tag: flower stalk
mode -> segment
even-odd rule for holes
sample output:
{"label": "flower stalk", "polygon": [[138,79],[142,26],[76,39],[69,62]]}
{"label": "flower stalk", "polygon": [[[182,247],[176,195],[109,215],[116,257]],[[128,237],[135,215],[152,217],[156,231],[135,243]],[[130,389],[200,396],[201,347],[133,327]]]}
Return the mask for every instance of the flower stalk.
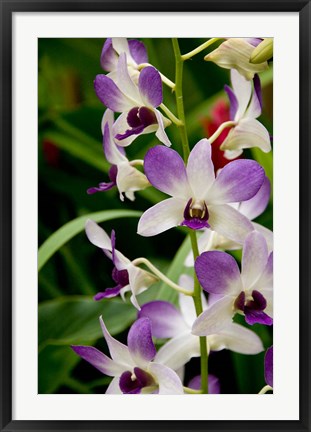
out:
{"label": "flower stalk", "polygon": [[182,60],[184,61],[190,59],[195,55],[198,54],[204,50],[217,41],[221,39],[222,38],[212,38],[210,39],[193,50],[181,56]]}

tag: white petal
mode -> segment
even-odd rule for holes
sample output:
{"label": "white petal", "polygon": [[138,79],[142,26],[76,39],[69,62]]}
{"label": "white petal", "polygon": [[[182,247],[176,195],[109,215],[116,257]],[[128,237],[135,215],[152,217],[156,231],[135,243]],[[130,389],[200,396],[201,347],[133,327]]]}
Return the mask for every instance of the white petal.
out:
{"label": "white petal", "polygon": [[[121,114],[114,123],[112,127],[112,136],[115,137],[118,135],[123,135],[130,127],[127,122],[128,111],[126,111]],[[132,135],[122,140],[118,140],[114,138],[116,143],[120,146],[125,147],[129,146],[138,136],[139,135]]]}
{"label": "white petal", "polygon": [[111,242],[110,238],[102,228],[95,222],[90,219],[89,218],[86,222],[85,227],[86,234],[90,242],[96,246],[102,249],[107,249],[105,250],[111,251],[112,249]]}
{"label": "white petal", "polygon": [[122,391],[120,390],[119,383],[120,377],[114,377],[108,387],[105,393],[106,394],[122,394]]}
{"label": "white petal", "polygon": [[208,223],[210,224],[211,228],[225,237],[238,243],[243,244],[246,237],[249,232],[253,231],[254,228],[251,222],[244,216],[232,207],[228,205],[224,204],[225,205],[216,205],[208,207],[209,215]]}
{"label": "white petal", "polygon": [[116,181],[118,189],[120,194],[128,192],[133,192],[145,189],[146,187],[150,186],[149,182],[144,174],[132,166],[131,166],[129,162],[125,161],[118,165],[118,169]]}
{"label": "white petal", "polygon": [[217,333],[231,323],[234,313],[234,305],[235,297],[231,296],[226,296],[214,303],[197,318],[193,325],[192,330],[192,334],[199,336],[205,336]]}
{"label": "white petal", "polygon": [[193,192],[196,199],[204,199],[207,191],[210,187],[215,179],[214,166],[212,162],[211,155],[211,145],[207,139],[202,139],[195,145],[190,154],[187,165],[187,172],[188,180]]}
{"label": "white petal", "polygon": [[236,69],[231,69],[231,80],[234,92],[238,102],[238,109],[234,119],[235,121],[240,120],[243,116],[249,103],[251,95],[252,89],[252,85],[250,81],[246,80],[244,76],[242,76]]}
{"label": "white petal", "polygon": [[138,304],[135,296],[145,291],[151,285],[158,281],[158,279],[150,273],[135,266],[130,264],[127,269],[129,276],[129,282],[132,293],[131,300],[134,306],[140,311],[140,307]]}
{"label": "white petal", "polygon": [[225,150],[224,155],[225,158],[229,160],[235,159],[236,158],[242,154],[243,152],[243,150],[239,150],[241,149],[237,150]]}
{"label": "white petal", "polygon": [[147,237],[156,235],[165,231],[171,228],[179,225],[183,220],[183,213],[187,203],[183,200],[176,198],[169,198],[155,205],[147,210],[141,217],[138,224],[138,234]]}
{"label": "white petal", "polygon": [[268,258],[268,250],[266,242],[264,238],[261,234],[256,231],[252,231],[247,237],[244,244],[243,250],[241,275],[243,282],[245,290],[251,289],[258,279],[263,272],[267,264]]}
{"label": "white petal", "polygon": [[114,122],[114,115],[113,111],[107,108],[104,113],[102,119],[101,124],[102,134],[104,134],[104,128],[106,123],[108,123],[109,127],[110,130]]}
{"label": "white petal", "polygon": [[[156,116],[158,124],[158,128],[155,135],[162,143],[169,147],[171,146],[171,143],[164,129],[165,127],[162,114],[156,109],[153,110]],[[167,118],[165,124],[168,125],[167,122],[168,124]]]}
{"label": "white petal", "polygon": [[254,229],[259,232],[263,235],[266,241],[268,247],[268,251],[271,252],[273,249],[273,232],[267,228],[257,223],[253,222]]}
{"label": "white petal", "polygon": [[136,63],[133,59],[130,53],[129,47],[128,43],[127,38],[112,38],[112,45],[114,49],[119,55],[123,53],[126,53],[128,63],[135,65],[136,65]]}
{"label": "white petal", "polygon": [[107,343],[112,359],[119,364],[128,367],[133,367],[134,365],[127,346],[121,343],[117,340],[111,336],[104,323],[102,316],[100,318],[100,323],[104,337]]}
{"label": "white petal", "polygon": [[184,333],[180,335],[173,338],[160,348],[155,358],[155,362],[163,364],[175,370],[179,369],[181,367],[187,363],[193,357],[200,357],[200,348],[199,337],[193,335],[189,333]]}
{"label": "white petal", "polygon": [[261,340],[257,334],[251,330],[236,323],[232,323],[231,325],[222,330],[216,335],[207,338],[210,345],[210,349],[215,351],[220,350],[225,348],[230,350],[236,352],[244,354],[257,354],[263,351],[264,349],[263,345]]}
{"label": "white petal", "polygon": [[227,137],[220,147],[221,150],[239,150],[243,149],[256,147],[260,148],[263,152],[267,153],[271,151],[271,147],[270,138],[269,134],[266,128],[258,121],[254,119],[245,118],[239,121],[238,125],[231,129]]}
{"label": "white petal", "polygon": [[182,384],[177,374],[171,369],[161,364],[154,363],[150,363],[149,371],[156,379],[159,385],[159,394],[175,395],[184,394]]}
{"label": "white petal", "polygon": [[117,81],[119,89],[123,92],[123,94],[133,101],[133,106],[142,106],[143,104],[138,88],[134,83],[131,78],[128,72],[127,60],[127,56],[125,53],[121,53],[118,62],[117,72],[118,74],[118,81]]}

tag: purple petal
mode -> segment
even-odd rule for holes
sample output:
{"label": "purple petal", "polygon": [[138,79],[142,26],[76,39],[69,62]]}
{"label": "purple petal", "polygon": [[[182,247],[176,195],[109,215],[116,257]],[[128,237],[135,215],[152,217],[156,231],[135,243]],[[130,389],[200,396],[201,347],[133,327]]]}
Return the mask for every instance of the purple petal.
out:
{"label": "purple petal", "polygon": [[123,286],[121,285],[117,285],[116,287],[112,288],[107,288],[104,292],[100,292],[98,293],[93,297],[95,301],[99,301],[105,298],[112,298],[118,295],[119,295],[120,291],[121,290]]}
{"label": "purple petal", "polygon": [[188,200],[191,196],[191,192],[189,188],[186,170],[183,160],[179,154],[174,150],[165,147],[161,145],[158,145],[148,150],[144,160],[144,171],[150,183],[159,190],[174,197],[180,198],[184,198]]}
{"label": "purple petal", "polygon": [[153,377],[149,373],[137,367],[134,370],[134,377],[131,371],[126,371],[121,375],[119,383],[120,388],[123,394],[137,394],[141,392],[142,388],[155,384]]}
{"label": "purple petal", "polygon": [[128,42],[130,53],[133,58],[138,65],[142,63],[148,63],[148,56],[146,48],[143,42],[140,41],[135,39],[133,39],[128,41]]}
{"label": "purple petal", "polygon": [[93,347],[89,346],[71,346],[71,347],[75,353],[88,362],[101,372],[106,375],[111,376],[115,376],[120,370],[119,365],[97,349]]}
{"label": "purple petal", "polygon": [[139,318],[131,327],[128,334],[128,347],[131,355],[134,359],[139,361],[141,360],[148,361],[146,362],[152,361],[156,354],[156,350],[152,340],[151,327],[151,321],[147,318]]}
{"label": "purple petal", "polygon": [[102,68],[107,71],[112,71],[116,68],[118,60],[118,56],[114,49],[113,50],[112,42],[111,38],[107,38],[105,42],[101,53],[100,62]]}
{"label": "purple petal", "polygon": [[205,252],[198,257],[195,262],[195,270],[199,281],[202,287],[205,291],[224,295],[237,293],[241,291],[241,281],[239,268],[234,258],[230,255],[224,252],[218,251],[208,251],[210,252]]}
{"label": "purple petal", "polygon": [[139,87],[139,91],[146,101],[154,107],[158,107],[162,103],[163,99],[162,86],[162,82],[161,77],[159,73],[155,68],[150,66],[145,68],[140,72],[138,85]]}
{"label": "purple petal", "polygon": [[264,359],[265,367],[265,379],[266,383],[272,387],[273,387],[273,346],[271,346],[271,347],[267,349],[265,356],[265,361]]}
{"label": "purple petal", "polygon": [[139,318],[146,317],[150,319],[151,323],[152,335],[157,338],[170,338],[175,336],[179,334],[181,330],[185,327],[185,323],[179,311],[175,306],[168,302],[157,300],[159,301],[154,301],[144,304],[139,312],[138,316]]}
{"label": "purple petal", "polygon": [[266,208],[268,204],[270,197],[270,193],[271,189],[269,180],[266,176],[261,187],[257,193],[250,200],[244,201],[239,205],[239,211],[248,218],[252,220],[259,216]]}
{"label": "purple petal", "polygon": [[96,76],[94,83],[95,92],[100,101],[110,109],[116,112],[122,112],[131,109],[133,105],[129,99],[122,93],[112,79],[102,74]]}
{"label": "purple petal", "polygon": [[259,45],[262,42],[262,38],[245,38],[245,39],[247,42],[255,47]]}
{"label": "purple petal", "polygon": [[261,84],[260,79],[258,74],[255,74],[253,79],[254,91],[256,95],[260,105],[261,110],[263,105],[262,99],[262,97]]}
{"label": "purple petal", "polygon": [[113,188],[117,184],[114,182],[105,183],[101,182],[103,183],[99,183],[98,187],[92,187],[88,189],[87,190],[87,194],[91,195],[98,192],[104,192],[109,190]]}
{"label": "purple petal", "polygon": [[208,192],[207,204],[220,204],[243,201],[248,200],[254,196],[259,190],[263,183],[265,178],[265,174],[263,169],[256,161],[250,160],[236,160],[228,164],[221,170],[214,183]]}
{"label": "purple petal", "polygon": [[269,326],[273,324],[273,319],[266,314],[265,312],[261,311],[257,311],[252,309],[245,306],[244,310],[245,316],[245,320],[248,324],[252,325],[257,323],[260,324],[269,325]]}
{"label": "purple petal", "polygon": [[[216,376],[209,374],[208,377],[208,393],[211,394],[220,394],[220,387],[219,380]],[[193,378],[192,378],[188,385],[188,387],[193,389],[196,390],[200,390],[201,388],[201,376],[199,375]]]}
{"label": "purple petal", "polygon": [[233,120],[234,120],[236,113],[238,109],[238,101],[235,94],[231,88],[227,85],[225,85],[224,88],[228,96],[230,103],[230,119]]}

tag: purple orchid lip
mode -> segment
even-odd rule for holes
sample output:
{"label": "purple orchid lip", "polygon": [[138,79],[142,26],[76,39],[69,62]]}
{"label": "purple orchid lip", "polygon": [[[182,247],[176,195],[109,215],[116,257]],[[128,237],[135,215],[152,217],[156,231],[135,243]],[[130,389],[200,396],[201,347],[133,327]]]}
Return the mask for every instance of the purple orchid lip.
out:
{"label": "purple orchid lip", "polygon": [[121,376],[119,381],[119,385],[121,390],[123,394],[139,394],[144,387],[150,386],[155,384],[153,377],[147,372],[135,366],[134,373],[129,371],[125,371]]}
{"label": "purple orchid lip", "polygon": [[245,296],[245,292],[243,291],[239,294],[234,303],[235,308],[240,311],[244,312],[246,322],[251,325],[258,323],[260,324],[271,325],[273,324],[273,319],[267,315],[264,311],[267,305],[267,302],[264,296],[257,290],[252,290],[252,300],[246,300]]}
{"label": "purple orchid lip", "polygon": [[184,213],[184,220],[180,225],[187,226],[192,229],[198,229],[209,228],[210,226],[208,223],[209,213],[205,201],[195,201],[194,203],[191,197],[185,208]]}
{"label": "purple orchid lip", "polygon": [[135,107],[130,110],[127,116],[128,125],[132,128],[127,130],[124,134],[117,134],[115,138],[121,140],[128,138],[129,136],[136,135],[140,134],[145,128],[153,124],[157,123],[156,117],[153,111],[147,107]]}

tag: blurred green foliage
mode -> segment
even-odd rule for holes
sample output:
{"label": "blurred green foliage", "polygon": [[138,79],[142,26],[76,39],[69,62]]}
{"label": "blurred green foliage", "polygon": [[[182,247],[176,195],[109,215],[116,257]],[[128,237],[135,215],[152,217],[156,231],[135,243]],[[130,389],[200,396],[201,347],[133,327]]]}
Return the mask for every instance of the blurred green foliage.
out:
{"label": "blurred green foliage", "polygon": [[[111,333],[125,341],[126,330],[136,316],[136,310],[128,303],[124,303],[118,298],[97,303],[91,299],[95,293],[111,286],[111,264],[99,250],[89,243],[83,231],[83,223],[86,215],[96,212],[111,214],[102,225],[108,233],[115,228],[117,237],[117,246],[129,259],[144,255],[176,282],[191,246],[182,229],[171,230],[153,238],[144,238],[136,235],[137,217],[126,217],[125,211],[143,211],[163,198],[163,194],[151,188],[137,193],[135,202],[126,201],[122,204],[116,190],[92,195],[86,195],[86,189],[106,180],[109,167],[102,153],[101,119],[105,108],[96,97],[93,87],[93,81],[96,75],[103,72],[100,67],[99,60],[104,39],[38,39],[39,74],[38,79],[38,122],[39,220],[39,246],[48,241],[41,250],[38,297],[39,367],[38,375],[39,393],[104,393],[109,380],[74,354],[69,345],[80,343],[98,346],[107,352],[100,330],[98,316],[102,314]],[[215,102],[224,97],[223,86],[229,82],[229,72],[209,62],[203,62],[203,53],[186,62],[184,73],[184,94],[189,140],[192,147],[204,135],[203,121],[210,115]],[[263,354],[256,356],[245,356],[226,352],[215,356],[211,362],[216,372],[227,370],[222,387],[225,392],[257,393],[264,384],[263,373]],[[149,55],[149,61],[165,75],[174,81],[174,58],[170,39],[144,39]],[[272,70],[262,76],[264,88],[264,110],[261,120],[272,134]],[[140,136],[128,150],[129,158],[143,158],[147,148],[159,143],[153,134]],[[141,303],[157,298],[176,302],[176,294],[163,284],[159,283],[141,295]],[[267,155],[255,150],[248,153],[263,165],[268,176],[272,181],[272,154]],[[183,53],[190,51],[204,41],[199,39],[180,39],[180,46]],[[260,334],[266,347],[271,345],[272,337],[271,330],[255,325],[255,330]],[[176,113],[174,96],[169,88],[164,86],[164,102],[172,111]],[[175,149],[180,150],[179,132],[172,126],[166,130]],[[63,226],[76,218],[80,221],[71,234],[60,231],[47,241],[50,236]],[[272,229],[272,203],[258,221]],[[191,367],[197,368],[194,361]]]}

